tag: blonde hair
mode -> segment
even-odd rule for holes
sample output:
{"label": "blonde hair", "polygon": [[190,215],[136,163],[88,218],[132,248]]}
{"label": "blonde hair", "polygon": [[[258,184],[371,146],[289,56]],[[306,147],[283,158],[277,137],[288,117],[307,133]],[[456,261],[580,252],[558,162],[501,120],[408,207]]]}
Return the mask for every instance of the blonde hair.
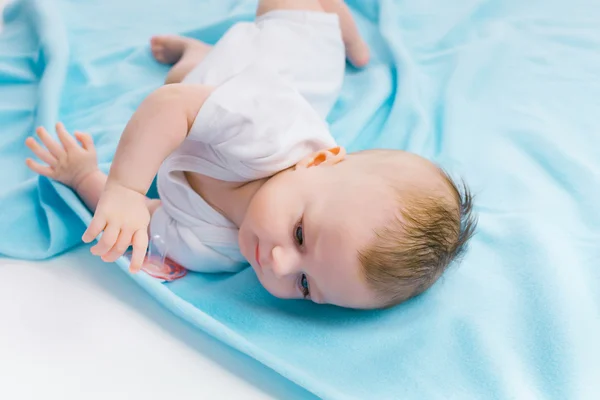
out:
{"label": "blonde hair", "polygon": [[463,181],[461,191],[447,173],[440,169],[444,181],[451,194],[411,195],[402,194],[398,217],[394,218],[388,225],[375,232],[375,240],[364,250],[359,252],[359,258],[367,283],[375,293],[383,307],[390,307],[422,293],[435,283],[452,262],[460,258],[466,250],[469,239],[473,236],[478,220],[473,214],[473,196]]}

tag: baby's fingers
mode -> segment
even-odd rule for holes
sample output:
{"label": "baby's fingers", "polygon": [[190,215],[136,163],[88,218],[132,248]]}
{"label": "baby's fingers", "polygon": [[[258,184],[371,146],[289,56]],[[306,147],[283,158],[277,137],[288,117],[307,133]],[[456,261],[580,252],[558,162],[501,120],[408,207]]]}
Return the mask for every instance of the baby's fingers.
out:
{"label": "baby's fingers", "polygon": [[106,221],[102,218],[98,216],[94,216],[88,228],[84,233],[82,237],[83,242],[88,243],[92,242],[104,229],[106,226]]}
{"label": "baby's fingers", "polygon": [[44,166],[29,158],[27,158],[26,161],[26,165],[32,170],[40,175],[46,176],[51,178],[52,177],[53,177],[54,172],[50,167],[46,166]]}
{"label": "baby's fingers", "polygon": [[61,145],[51,137],[44,127],[39,127],[36,131],[38,136],[44,145],[50,152],[54,157],[58,159],[62,157],[65,153],[65,151]]}
{"label": "baby's fingers", "polygon": [[145,258],[146,252],[148,245],[148,235],[146,229],[140,229],[134,233],[132,242],[133,248],[131,259],[130,268],[130,272],[135,273],[139,272],[141,269]]}
{"label": "baby's fingers", "polygon": [[90,151],[95,151],[95,148],[94,143],[92,138],[89,134],[76,131],[74,135],[84,149]]}
{"label": "baby's fingers", "polygon": [[47,150],[40,145],[32,136],[26,139],[25,143],[30,150],[40,159],[51,166],[55,166],[57,163],[57,159]]}
{"label": "baby's fingers", "polygon": [[74,138],[70,135],[62,123],[58,122],[60,123],[57,123],[55,128],[57,133],[57,135],[60,141],[64,147],[64,149],[68,151],[74,148],[78,147],[76,142]]}
{"label": "baby's fingers", "polygon": [[120,227],[113,224],[108,223],[101,237],[96,245],[91,248],[92,254],[99,256],[104,256],[115,244],[119,235],[120,231]]}
{"label": "baby's fingers", "polygon": [[131,231],[126,231],[128,230],[122,229],[115,244],[109,252],[102,257],[102,260],[106,262],[115,262],[119,257],[123,255],[131,243],[132,239],[132,235]]}

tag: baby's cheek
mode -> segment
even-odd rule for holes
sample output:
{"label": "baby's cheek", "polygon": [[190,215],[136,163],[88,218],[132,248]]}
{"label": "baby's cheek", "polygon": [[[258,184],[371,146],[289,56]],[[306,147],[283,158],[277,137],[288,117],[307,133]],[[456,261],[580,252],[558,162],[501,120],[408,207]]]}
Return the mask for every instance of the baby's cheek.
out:
{"label": "baby's cheek", "polygon": [[297,298],[290,289],[289,283],[267,275],[259,272],[255,271],[262,286],[272,295],[278,298],[286,299]]}
{"label": "baby's cheek", "polygon": [[260,230],[267,229],[271,229],[274,221],[281,218],[281,212],[282,208],[283,196],[270,192],[266,192],[264,193],[258,193],[253,199],[247,211],[246,219],[251,225]]}

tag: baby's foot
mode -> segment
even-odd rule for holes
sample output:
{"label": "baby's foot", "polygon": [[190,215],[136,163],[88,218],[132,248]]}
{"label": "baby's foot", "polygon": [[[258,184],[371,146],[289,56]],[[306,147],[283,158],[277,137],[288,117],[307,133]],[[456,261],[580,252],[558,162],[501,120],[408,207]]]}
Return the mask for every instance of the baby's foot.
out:
{"label": "baby's foot", "polygon": [[369,62],[370,54],[368,46],[361,38],[357,38],[351,42],[345,44],[346,48],[346,54],[348,58],[352,65],[359,68],[366,66]]}
{"label": "baby's foot", "polygon": [[166,36],[156,36],[151,39],[151,48],[154,58],[159,62],[165,64],[175,64],[182,56],[185,50],[186,44],[185,38],[178,36],[168,35]]}
{"label": "baby's foot", "polygon": [[151,48],[154,58],[159,62],[165,64],[175,64],[184,56],[186,52],[193,52],[197,53],[202,51],[207,52],[210,48],[210,46],[200,41],[194,39],[173,35],[166,35],[164,36],[156,36],[151,39]]}
{"label": "baby's foot", "polygon": [[201,62],[211,49],[211,46],[198,40],[172,35],[166,36],[156,36],[151,39],[151,47],[153,55],[157,61],[165,64],[174,65],[166,76],[165,83],[168,84],[181,82],[193,68]]}

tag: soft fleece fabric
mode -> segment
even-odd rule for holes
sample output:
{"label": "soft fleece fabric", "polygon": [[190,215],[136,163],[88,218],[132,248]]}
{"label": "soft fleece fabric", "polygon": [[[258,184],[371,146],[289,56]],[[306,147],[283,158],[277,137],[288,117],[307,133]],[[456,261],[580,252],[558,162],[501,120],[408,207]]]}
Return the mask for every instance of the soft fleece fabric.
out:
{"label": "soft fleece fabric", "polygon": [[[418,152],[466,179],[476,193],[480,227],[465,260],[424,295],[401,306],[382,312],[361,312],[275,299],[263,290],[250,269],[231,275],[192,275],[172,283],[162,283],[143,274],[132,277],[172,311],[323,398],[390,399],[484,398],[489,399],[600,399],[600,284],[600,29],[600,3],[590,0],[452,0],[348,1],[373,52],[373,61],[364,71],[348,70],[342,95],[329,117],[336,140],[353,150],[370,147],[392,147]],[[23,0],[7,8],[0,41],[0,255],[41,260],[76,247],[90,215],[70,189],[28,173],[23,161],[28,154],[23,142],[38,124],[49,128],[60,119],[70,128],[88,131],[95,136],[103,169],[108,167],[124,125],[144,96],[160,85],[168,68],[153,62],[147,42],[156,33],[182,33],[213,43],[236,21],[253,19],[255,1],[105,0],[99,1]]]}

